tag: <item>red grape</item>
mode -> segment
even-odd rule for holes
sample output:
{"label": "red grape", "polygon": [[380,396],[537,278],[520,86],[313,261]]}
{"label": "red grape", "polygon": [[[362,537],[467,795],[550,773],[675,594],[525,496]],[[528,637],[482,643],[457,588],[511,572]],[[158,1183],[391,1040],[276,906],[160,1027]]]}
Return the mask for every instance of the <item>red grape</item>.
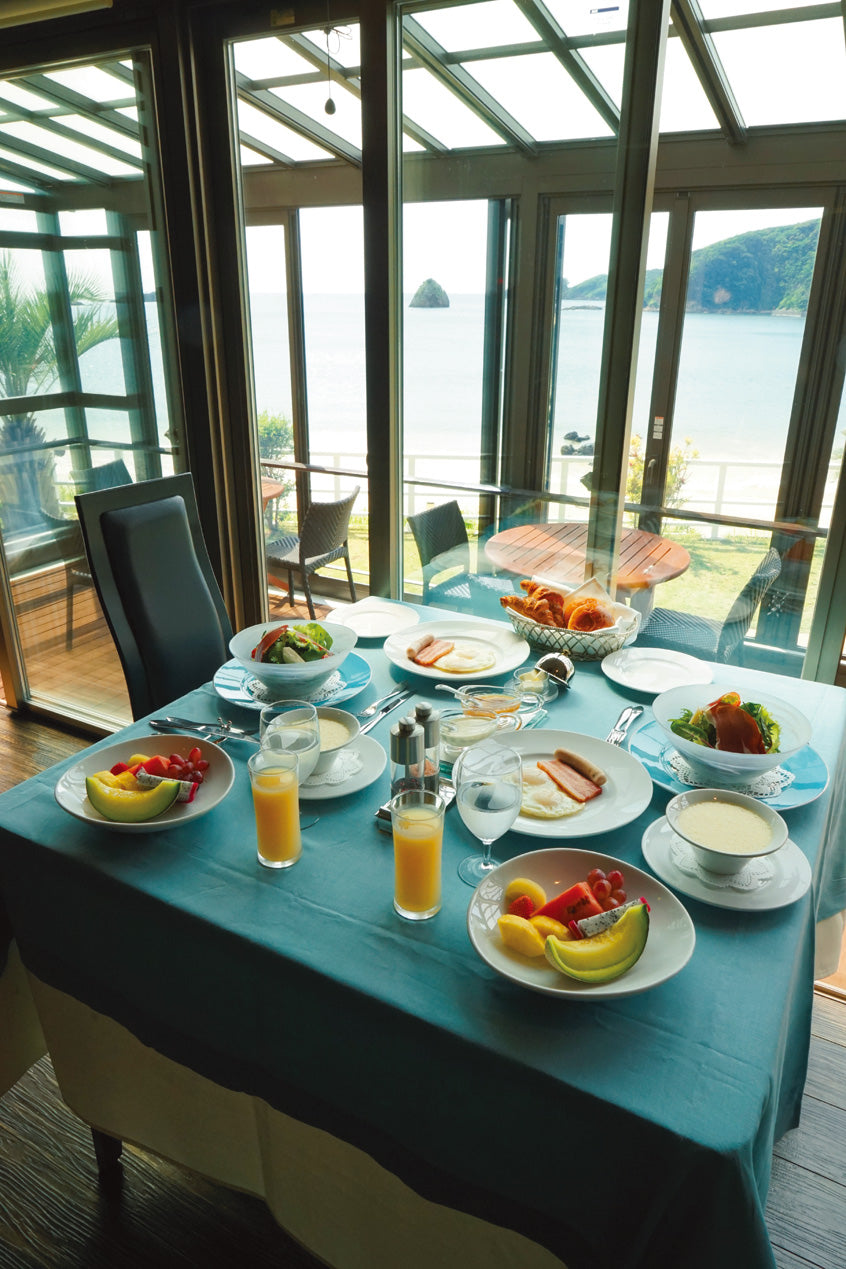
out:
{"label": "red grape", "polygon": [[610,898],[617,900],[617,905],[621,905],[627,901],[627,892],[620,888],[615,888],[612,892]]}
{"label": "red grape", "polygon": [[601,903],[610,897],[612,892],[612,887],[607,878],[603,877],[592,886],[594,895]]}
{"label": "red grape", "polygon": [[[603,911],[610,911],[621,906],[622,901],[615,897],[613,892],[603,904]],[[616,892],[614,893],[618,894],[621,892]]]}
{"label": "red grape", "polygon": [[622,872],[617,869],[615,869],[608,872],[607,877],[608,880],[611,884],[613,890],[622,889],[624,884],[624,880]]}
{"label": "red grape", "polygon": [[597,882],[606,880],[606,877],[604,871],[598,868],[593,868],[587,875],[587,883],[595,892]]}

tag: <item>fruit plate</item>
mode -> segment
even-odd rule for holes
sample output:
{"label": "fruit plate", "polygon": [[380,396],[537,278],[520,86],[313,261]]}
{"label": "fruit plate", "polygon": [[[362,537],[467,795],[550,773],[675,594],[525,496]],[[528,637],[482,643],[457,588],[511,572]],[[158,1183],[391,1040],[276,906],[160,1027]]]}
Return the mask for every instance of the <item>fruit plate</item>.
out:
{"label": "fruit plate", "polygon": [[[217,745],[194,736],[157,734],[125,740],[95,751],[67,770],[59,779],[55,787],[56,802],[69,814],[87,823],[124,833],[147,833],[172,829],[201,817],[216,807],[228,794],[234,781],[235,769],[229,756]],[[127,823],[109,820],[93,808],[86,795],[86,777],[110,768],[119,762],[125,762],[134,754],[177,753],[187,756],[194,747],[198,747],[209,766],[203,782],[192,803],[176,803],[159,816],[139,823]]]}
{"label": "fruit plate", "polygon": [[579,754],[605,771],[608,779],[600,795],[585,803],[581,811],[566,817],[542,819],[533,817],[521,812],[511,830],[525,835],[558,839],[584,837],[618,828],[632,821],[648,807],[653,795],[652,780],[642,764],[628,752],[597,738],[577,733],[538,728],[505,735],[498,743],[518,751],[525,765],[534,766],[539,759],[552,758],[557,748],[565,748]]}
{"label": "fruit plate", "polygon": [[[619,998],[649,990],[681,972],[693,953],[696,938],[693,923],[684,906],[665,885],[637,867],[604,854],[576,848],[535,850],[499,865],[476,888],[470,902],[467,918],[468,935],[477,953],[497,974],[522,986],[547,995],[594,1000]],[[539,883],[550,899],[584,878],[593,867],[607,872],[617,867],[623,872],[628,896],[645,898],[650,908],[649,935],[642,955],[626,973],[605,984],[590,984],[571,979],[548,964],[545,958],[529,958],[507,948],[499,936],[497,921],[504,912],[503,896],[510,881],[522,877]]]}
{"label": "fruit plate", "polygon": [[[412,673],[449,683],[466,681],[475,682],[486,680],[516,670],[530,655],[529,644],[504,622],[467,618],[428,622],[406,628],[389,636],[384,645],[384,651],[389,660],[406,674]],[[423,634],[431,634],[433,638],[454,641],[456,652],[464,653],[466,668],[458,671],[450,671],[436,664],[430,667],[418,665],[408,658],[407,650],[410,642]],[[474,651],[478,656],[478,661],[473,660]]]}

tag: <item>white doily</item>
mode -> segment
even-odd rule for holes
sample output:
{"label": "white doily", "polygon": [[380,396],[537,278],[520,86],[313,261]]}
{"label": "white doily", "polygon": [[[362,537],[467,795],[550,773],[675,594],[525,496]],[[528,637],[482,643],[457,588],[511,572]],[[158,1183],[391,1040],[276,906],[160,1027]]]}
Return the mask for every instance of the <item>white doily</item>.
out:
{"label": "white doily", "polygon": [[327,784],[332,785],[341,784],[359,772],[363,765],[362,758],[356,750],[347,748],[342,750],[330,768],[324,772],[312,774],[303,782],[303,786],[309,788]]}
{"label": "white doily", "polygon": [[[759,776],[745,785],[731,785],[732,790],[761,800],[779,796],[795,779],[794,775],[779,766]],[[667,762],[674,776],[682,783],[692,787],[711,787],[712,781],[701,779],[694,774],[690,766],[677,751],[667,757]]]}
{"label": "white doily", "polygon": [[[259,703],[274,703],[278,697],[277,690],[262,683],[258,678],[253,677],[247,679],[244,685],[245,693]],[[309,694],[308,700],[314,704],[318,704],[335,695],[342,685],[342,679],[339,671],[335,671],[313,694]]]}
{"label": "white doily", "polygon": [[670,847],[673,864],[682,872],[711,887],[749,892],[758,890],[770,882],[775,872],[774,866],[768,858],[760,857],[751,860],[744,865],[739,872],[731,874],[720,874],[702,868],[697,861],[689,844],[675,835],[671,838]]}

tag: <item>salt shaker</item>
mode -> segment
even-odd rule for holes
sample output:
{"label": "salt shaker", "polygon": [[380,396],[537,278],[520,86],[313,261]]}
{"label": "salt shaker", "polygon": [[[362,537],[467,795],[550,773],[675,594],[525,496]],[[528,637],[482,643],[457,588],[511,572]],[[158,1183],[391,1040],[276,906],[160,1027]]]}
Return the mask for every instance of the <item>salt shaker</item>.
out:
{"label": "salt shaker", "polygon": [[424,737],[423,729],[411,716],[400,719],[391,729],[390,734],[391,797],[408,789],[422,788],[425,758]]}
{"label": "salt shaker", "polygon": [[420,702],[415,709],[415,720],[423,728],[425,758],[424,763],[423,787],[435,793],[439,793],[440,773],[440,712],[426,702]]}

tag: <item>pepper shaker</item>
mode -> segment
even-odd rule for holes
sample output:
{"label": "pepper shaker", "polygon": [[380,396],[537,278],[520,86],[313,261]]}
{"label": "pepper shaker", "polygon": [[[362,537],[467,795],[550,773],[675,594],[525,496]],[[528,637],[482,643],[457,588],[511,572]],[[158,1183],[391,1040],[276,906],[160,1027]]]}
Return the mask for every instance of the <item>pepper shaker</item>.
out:
{"label": "pepper shaker", "polygon": [[420,702],[415,708],[415,720],[423,729],[425,755],[424,762],[423,787],[435,793],[439,793],[440,775],[440,712],[427,702]]}
{"label": "pepper shaker", "polygon": [[408,789],[423,788],[423,779],[425,756],[423,728],[409,716],[401,719],[390,730],[391,797]]}

